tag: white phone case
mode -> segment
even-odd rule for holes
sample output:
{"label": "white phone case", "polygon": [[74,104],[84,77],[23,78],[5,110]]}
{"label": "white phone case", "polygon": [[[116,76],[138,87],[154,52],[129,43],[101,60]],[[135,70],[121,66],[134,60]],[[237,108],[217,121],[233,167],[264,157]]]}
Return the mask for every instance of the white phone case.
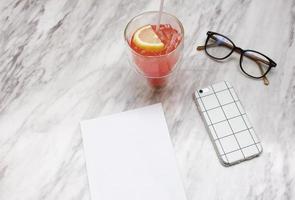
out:
{"label": "white phone case", "polygon": [[197,106],[201,114],[209,132],[209,134],[219,159],[223,165],[228,166],[256,157],[262,153],[262,146],[252,127],[244,110],[232,86],[228,82],[224,81],[219,83],[197,90],[194,95]]}

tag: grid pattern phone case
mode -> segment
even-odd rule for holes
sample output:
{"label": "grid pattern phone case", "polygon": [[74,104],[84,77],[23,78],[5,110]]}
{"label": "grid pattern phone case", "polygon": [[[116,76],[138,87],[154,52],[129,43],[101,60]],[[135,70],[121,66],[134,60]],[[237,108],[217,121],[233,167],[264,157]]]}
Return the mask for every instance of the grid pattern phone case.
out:
{"label": "grid pattern phone case", "polygon": [[219,158],[223,165],[227,166],[235,164],[245,160],[247,160],[259,155],[262,151],[262,146],[255,133],[252,126],[250,124],[246,114],[232,86],[228,82],[224,81],[196,91],[195,94],[195,98],[197,105],[208,128],[209,134]]}

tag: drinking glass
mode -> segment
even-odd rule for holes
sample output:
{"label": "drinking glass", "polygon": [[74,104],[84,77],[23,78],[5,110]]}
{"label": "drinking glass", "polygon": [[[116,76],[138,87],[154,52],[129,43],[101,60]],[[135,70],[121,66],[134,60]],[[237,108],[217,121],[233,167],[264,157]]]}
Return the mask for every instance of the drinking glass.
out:
{"label": "drinking glass", "polygon": [[135,69],[142,77],[146,78],[150,86],[154,88],[161,88],[166,86],[168,79],[171,75],[176,69],[182,57],[183,50],[183,46],[184,30],[182,25],[180,21],[174,16],[168,13],[162,12],[161,19],[161,24],[169,24],[181,35],[181,40],[178,45],[175,49],[168,53],[163,55],[151,56],[142,55],[133,50],[130,45],[131,40],[133,35],[135,31],[144,26],[150,24],[156,25],[158,23],[159,11],[151,11],[149,12],[145,12],[134,17],[129,22],[126,26],[124,33],[124,38],[126,43],[127,49],[128,60],[133,69]]}

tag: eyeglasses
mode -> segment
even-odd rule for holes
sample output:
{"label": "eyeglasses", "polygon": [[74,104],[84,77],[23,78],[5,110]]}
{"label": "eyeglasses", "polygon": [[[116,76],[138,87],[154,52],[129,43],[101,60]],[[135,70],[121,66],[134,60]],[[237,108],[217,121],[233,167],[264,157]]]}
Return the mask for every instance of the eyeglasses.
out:
{"label": "eyeglasses", "polygon": [[277,65],[274,61],[265,55],[259,52],[252,50],[244,50],[237,46],[227,37],[218,33],[208,31],[205,46],[198,46],[197,49],[198,51],[205,50],[206,54],[212,58],[218,60],[223,60],[227,58],[234,52],[241,53],[240,60],[240,67],[243,72],[248,76],[252,78],[258,79],[262,78],[266,86],[269,82],[266,75],[271,69]]}

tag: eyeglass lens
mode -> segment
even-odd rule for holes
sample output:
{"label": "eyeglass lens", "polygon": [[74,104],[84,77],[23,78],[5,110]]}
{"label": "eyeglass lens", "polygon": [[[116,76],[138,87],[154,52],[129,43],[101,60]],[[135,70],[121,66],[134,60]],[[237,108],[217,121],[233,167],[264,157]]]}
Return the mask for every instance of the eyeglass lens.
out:
{"label": "eyeglass lens", "polygon": [[259,78],[265,75],[269,69],[270,68],[269,64],[269,60],[267,58],[260,54],[252,51],[245,51],[242,55],[241,62],[241,66],[245,73],[257,78]]}
{"label": "eyeglass lens", "polygon": [[213,57],[218,59],[222,59],[228,56],[232,51],[234,47],[234,46],[231,41],[230,41],[226,38],[222,36],[214,34],[215,35],[210,35],[207,41],[206,45],[206,49],[207,53]]}

